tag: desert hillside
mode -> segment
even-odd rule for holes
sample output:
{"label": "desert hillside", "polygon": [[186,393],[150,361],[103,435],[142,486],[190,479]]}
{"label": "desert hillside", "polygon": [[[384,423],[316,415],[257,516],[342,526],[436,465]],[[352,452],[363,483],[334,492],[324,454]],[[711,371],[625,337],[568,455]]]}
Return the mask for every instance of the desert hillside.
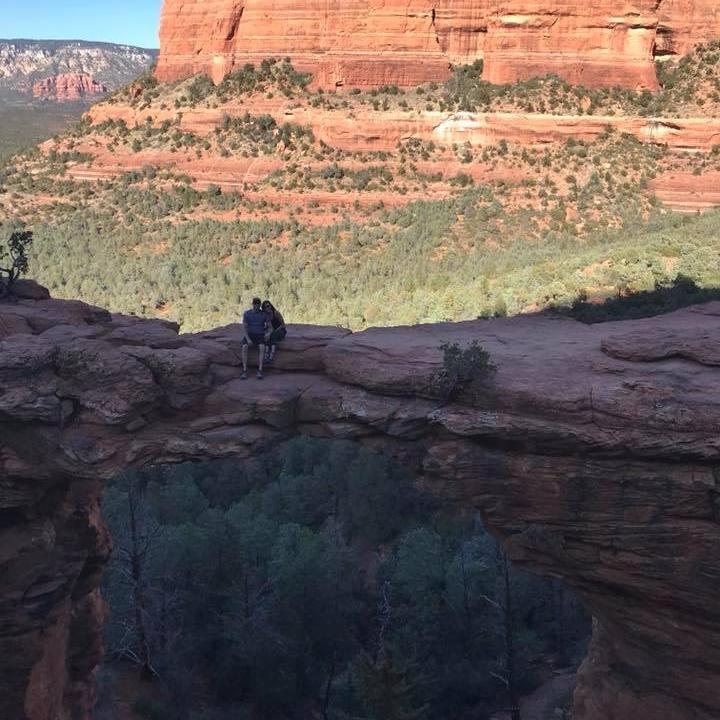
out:
{"label": "desert hillside", "polygon": [[157,56],[157,51],[122,45],[76,41],[25,40],[0,40],[0,162],[15,153],[55,134],[60,134],[80,118],[83,112],[109,90],[113,90],[128,83],[152,65]]}
{"label": "desert hillside", "polygon": [[38,236],[32,265],[56,295],[75,296],[126,311],[177,319],[189,330],[232,320],[246,297],[257,292],[273,296],[295,321],[313,319],[356,327],[516,313],[670,283],[680,274],[708,286],[718,280],[716,213],[695,217],[719,204],[720,45],[711,42],[659,67],[660,90],[590,89],[549,76],[499,86],[482,80],[483,63],[455,66],[448,80],[404,88],[393,85],[325,91],[286,60],[270,60],[229,73],[217,86],[204,75],[165,84],[148,74],[94,106],[76,129],[15,160],[5,171],[0,206],[6,221],[30,224]]}

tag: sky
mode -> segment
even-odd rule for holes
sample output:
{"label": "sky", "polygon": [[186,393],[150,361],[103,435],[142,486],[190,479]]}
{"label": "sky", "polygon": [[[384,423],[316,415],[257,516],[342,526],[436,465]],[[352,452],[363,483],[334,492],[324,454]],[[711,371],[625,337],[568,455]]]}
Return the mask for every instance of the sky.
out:
{"label": "sky", "polygon": [[155,48],[159,46],[157,35],[162,0],[0,0],[0,38],[49,39],[77,39],[109,42]]}

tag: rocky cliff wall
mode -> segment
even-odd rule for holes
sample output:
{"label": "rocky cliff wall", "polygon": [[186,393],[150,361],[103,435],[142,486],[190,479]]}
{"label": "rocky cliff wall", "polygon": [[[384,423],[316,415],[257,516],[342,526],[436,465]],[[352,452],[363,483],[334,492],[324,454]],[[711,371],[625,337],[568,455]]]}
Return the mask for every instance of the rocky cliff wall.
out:
{"label": "rocky cliff wall", "polygon": [[[172,324],[117,315],[76,302],[43,299],[37,288],[24,288],[23,295],[37,297],[0,305],[0,717],[16,720],[89,720],[102,617],[97,588],[110,543],[99,519],[98,503],[103,481],[124,469],[151,463],[234,456],[244,457],[298,433],[353,439],[398,457],[417,473],[419,483],[449,507],[480,510],[515,562],[542,573],[565,578],[595,615],[595,635],[576,690],[576,720],[711,720],[720,716],[720,490],[720,303],[700,306],[653,319],[588,326],[570,320],[542,316],[370,330],[355,335],[337,328],[293,326],[271,374],[263,381],[238,379],[239,327],[181,336]],[[443,404],[434,398],[431,380],[440,365],[440,343],[480,341],[498,367],[491,382],[474,386],[463,403]]]}
{"label": "rocky cliff wall", "polygon": [[657,5],[658,22],[655,49],[656,56],[679,55],[686,54],[694,45],[720,36],[720,5],[714,0],[658,0]]}
{"label": "rocky cliff wall", "polygon": [[318,85],[360,87],[386,84],[410,85],[447,78],[449,63],[468,63],[484,57],[484,77],[491,82],[506,82],[551,73],[590,87],[619,85],[627,88],[656,88],[654,56],[685,53],[696,43],[720,36],[720,8],[714,0],[600,0],[594,4],[572,0],[434,0],[386,0],[327,2],[316,0],[214,0],[210,1],[165,0],[160,27],[161,51],[156,74],[165,82],[205,71],[217,81],[234,68],[270,56],[290,56],[297,68],[313,72]]}

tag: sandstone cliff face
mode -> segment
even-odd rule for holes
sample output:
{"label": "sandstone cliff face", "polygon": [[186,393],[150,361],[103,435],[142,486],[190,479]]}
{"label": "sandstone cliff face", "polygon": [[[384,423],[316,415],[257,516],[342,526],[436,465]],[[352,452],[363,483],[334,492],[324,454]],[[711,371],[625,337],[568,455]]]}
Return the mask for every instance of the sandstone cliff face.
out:
{"label": "sandstone cliff face", "polygon": [[33,83],[32,92],[33,96],[37,98],[57,100],[61,102],[78,100],[87,96],[100,95],[107,92],[107,87],[98,82],[90,75],[83,73],[67,73],[41,79]]}
{"label": "sandstone cliff face", "polygon": [[210,2],[165,0],[160,29],[161,51],[156,74],[165,82],[205,71],[217,81],[235,67],[270,56],[290,56],[296,67],[313,72],[318,85],[359,87],[386,84],[410,85],[447,78],[449,63],[467,63],[484,57],[484,77],[491,82],[509,82],[551,72],[589,87],[618,85],[633,88],[656,88],[654,55],[684,54],[693,44],[720,36],[720,10],[714,0],[600,0],[594,4],[570,0],[506,0],[500,4],[486,0],[447,0],[398,2],[394,0],[319,2],[315,0],[214,0]]}
{"label": "sandstone cliff face", "polygon": [[696,44],[720,36],[720,5],[714,0],[660,0],[656,3],[658,15],[658,22],[655,51],[656,56],[671,55],[681,55],[687,53]]}
{"label": "sandstone cliff face", "polygon": [[448,60],[440,49],[435,26],[437,15],[429,4],[420,0],[398,3],[387,0],[374,0],[370,3],[353,0],[330,6],[316,0],[301,2],[286,0],[270,4],[249,0],[218,0],[190,3],[171,0],[163,5],[160,31],[162,48],[157,71],[159,79],[170,80],[200,72],[208,72],[217,82],[234,67],[270,56],[290,56],[298,69],[312,71],[320,85],[364,86],[387,83],[410,85],[448,75]]}
{"label": "sandstone cliff face", "polygon": [[[239,380],[237,325],[184,337],[169,323],[115,315],[77,302],[30,299],[0,305],[0,670],[0,717],[16,720],[89,720],[93,697],[92,669],[98,658],[102,610],[95,591],[110,544],[96,511],[103,480],[126,468],[149,463],[248,455],[298,433],[352,439],[396,456],[418,473],[419,482],[442,502],[458,509],[479,508],[514,560],[537,571],[567,579],[596,617],[594,638],[576,690],[576,720],[710,720],[720,715],[720,611],[716,602],[720,576],[720,512],[718,474],[720,303],[701,306],[653,319],[591,326],[543,316],[370,330],[354,335],[337,328],[294,326],[272,373],[263,382]],[[430,381],[440,364],[440,343],[476,339],[490,352],[498,369],[492,382],[479,385],[464,404],[443,405],[434,399]]]}

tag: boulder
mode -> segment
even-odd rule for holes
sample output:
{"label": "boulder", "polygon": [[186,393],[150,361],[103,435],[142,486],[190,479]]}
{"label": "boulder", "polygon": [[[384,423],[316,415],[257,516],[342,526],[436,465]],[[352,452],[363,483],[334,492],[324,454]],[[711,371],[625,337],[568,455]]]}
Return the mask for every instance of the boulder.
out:
{"label": "boulder", "polygon": [[34,300],[45,300],[50,298],[50,294],[48,290],[34,280],[21,278],[12,283],[12,293],[14,297],[23,299]]}

